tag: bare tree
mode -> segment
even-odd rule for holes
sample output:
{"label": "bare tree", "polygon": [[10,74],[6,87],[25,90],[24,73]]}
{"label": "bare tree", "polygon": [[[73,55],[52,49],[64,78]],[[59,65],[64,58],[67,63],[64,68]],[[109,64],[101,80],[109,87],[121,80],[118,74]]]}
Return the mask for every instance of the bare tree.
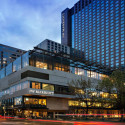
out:
{"label": "bare tree", "polygon": [[81,78],[82,79],[72,80],[72,81],[68,83],[70,90],[70,92],[76,96],[76,100],[80,101],[79,102],[79,103],[84,102],[86,106],[86,111],[85,109],[87,115],[88,113],[89,107],[91,107],[93,103],[94,101],[95,103],[95,99],[96,99],[92,92],[93,88],[94,88],[92,84],[91,80],[85,80]]}

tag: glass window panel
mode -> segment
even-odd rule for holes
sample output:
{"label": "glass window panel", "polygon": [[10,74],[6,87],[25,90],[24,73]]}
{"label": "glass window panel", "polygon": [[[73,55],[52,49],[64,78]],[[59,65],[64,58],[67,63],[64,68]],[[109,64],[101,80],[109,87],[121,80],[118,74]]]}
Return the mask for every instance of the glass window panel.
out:
{"label": "glass window panel", "polygon": [[24,81],[26,82],[22,82],[21,85],[21,89],[24,89],[29,88],[29,81]]}
{"label": "glass window panel", "polygon": [[42,88],[43,90],[54,91],[54,85],[46,84],[42,84]]}
{"label": "glass window panel", "polygon": [[40,68],[47,69],[47,63],[39,62],[41,61],[36,61],[36,67]]}
{"label": "glass window panel", "polygon": [[32,82],[32,88],[35,89],[41,89],[41,83],[36,82]]}
{"label": "glass window panel", "polygon": [[38,104],[42,105],[46,105],[46,99],[33,98],[25,97],[24,100],[24,104],[34,104],[34,105]]}
{"label": "glass window panel", "polygon": [[17,58],[13,63],[13,72],[17,71],[21,69],[21,57]]}
{"label": "glass window panel", "polygon": [[1,79],[5,77],[5,68],[3,68],[0,72],[0,79]]}
{"label": "glass window panel", "polygon": [[25,67],[29,65],[29,52],[28,52],[23,55],[22,56],[22,67]]}
{"label": "glass window panel", "polygon": [[7,76],[12,73],[12,63],[11,63],[7,66],[6,67],[6,76]]}
{"label": "glass window panel", "polygon": [[15,91],[17,91],[21,90],[21,84],[17,84],[15,87]]}
{"label": "glass window panel", "polygon": [[21,105],[22,103],[22,96],[14,98],[14,105]]}

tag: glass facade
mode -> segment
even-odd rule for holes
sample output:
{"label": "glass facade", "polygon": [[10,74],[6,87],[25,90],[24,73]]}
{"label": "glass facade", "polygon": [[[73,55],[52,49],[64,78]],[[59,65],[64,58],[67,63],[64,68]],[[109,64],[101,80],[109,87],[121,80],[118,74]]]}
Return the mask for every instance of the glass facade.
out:
{"label": "glass facade", "polygon": [[[67,11],[71,11],[71,13],[69,17],[69,20],[71,17],[71,21],[70,23],[71,27],[71,31],[69,32],[69,36],[71,36],[72,46],[75,49],[84,51],[85,60],[104,66],[114,69],[120,68],[124,68],[125,64],[125,0],[80,0],[79,2],[75,4],[73,8],[72,8]],[[64,29],[68,31],[70,30],[68,29]]]}
{"label": "glass facade", "polygon": [[21,57],[17,58],[13,63],[13,72],[15,72],[21,69]]}
{"label": "glass facade", "polygon": [[[86,67],[85,64],[83,63],[76,62],[72,62],[69,58],[61,57],[53,57],[52,55],[48,55],[50,56],[43,54],[45,53],[40,53],[34,52],[36,53],[29,54],[29,52],[28,52],[23,55],[19,57],[13,62],[11,63],[1,70],[0,71],[0,79],[4,78],[6,76],[10,75],[12,73],[22,69],[23,68],[27,66],[31,66],[43,69],[53,70],[57,70],[71,73],[78,75],[82,75],[88,77],[94,78],[97,79],[102,79],[100,78],[107,76],[103,74],[103,72],[97,72],[96,73],[95,68],[93,72],[90,66]],[[88,69],[83,68],[85,67]],[[49,52],[48,54],[50,54]],[[39,88],[41,88],[40,86]],[[35,85],[34,86],[35,88]]]}
{"label": "glass facade", "polygon": [[23,68],[29,65],[29,52],[28,52],[22,55],[22,68]]}
{"label": "glass facade", "polygon": [[1,69],[0,72],[0,79],[4,78],[4,77],[9,75],[10,74],[19,70],[22,68],[23,68],[29,65],[29,52],[28,52],[23,55],[19,57],[14,61],[6,66],[6,67]]}
{"label": "glass facade", "polygon": [[24,98],[24,104],[32,104],[36,105],[37,104],[42,105],[46,105],[46,99],[37,98],[25,97]]}
{"label": "glass facade", "polygon": [[12,63],[11,63],[7,65],[6,68],[6,74],[7,76],[13,72],[12,69]]}
{"label": "glass facade", "polygon": [[26,82],[21,82],[15,85],[14,85],[7,89],[0,92],[0,97],[1,97],[8,94],[10,95],[16,92],[17,91],[22,90],[28,88],[30,88],[30,82],[28,81],[24,81]]}
{"label": "glass facade", "polygon": [[6,66],[10,63],[14,61],[14,60],[20,56],[25,53],[25,51],[15,48],[0,44],[0,69],[1,69]]}

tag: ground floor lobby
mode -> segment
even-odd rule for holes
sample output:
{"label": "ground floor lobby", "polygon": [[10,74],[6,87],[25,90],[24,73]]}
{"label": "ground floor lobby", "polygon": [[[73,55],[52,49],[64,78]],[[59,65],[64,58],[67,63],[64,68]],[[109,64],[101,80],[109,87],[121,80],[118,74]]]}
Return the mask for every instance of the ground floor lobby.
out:
{"label": "ground floor lobby", "polygon": [[41,109],[26,109],[17,108],[13,109],[10,109],[6,110],[6,115],[11,116],[17,116],[25,118],[31,117],[29,118],[37,118],[48,119],[65,118],[67,119],[68,117],[70,118],[83,119],[81,118],[88,116],[86,117],[93,118],[119,118],[121,117],[120,112],[121,111],[116,110],[96,109],[89,109],[88,112],[87,116],[86,114],[86,109],[70,109],[69,107],[69,110],[57,110]]}

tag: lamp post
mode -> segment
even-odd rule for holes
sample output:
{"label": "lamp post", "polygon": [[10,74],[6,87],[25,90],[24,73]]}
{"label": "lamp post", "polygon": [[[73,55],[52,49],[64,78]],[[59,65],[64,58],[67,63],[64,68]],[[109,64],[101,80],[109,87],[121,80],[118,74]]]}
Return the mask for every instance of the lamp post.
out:
{"label": "lamp post", "polygon": [[14,117],[14,105],[12,105],[12,114]]}
{"label": "lamp post", "polygon": [[4,113],[4,120],[5,118],[5,112],[6,114],[5,107],[5,103],[3,107]]}

